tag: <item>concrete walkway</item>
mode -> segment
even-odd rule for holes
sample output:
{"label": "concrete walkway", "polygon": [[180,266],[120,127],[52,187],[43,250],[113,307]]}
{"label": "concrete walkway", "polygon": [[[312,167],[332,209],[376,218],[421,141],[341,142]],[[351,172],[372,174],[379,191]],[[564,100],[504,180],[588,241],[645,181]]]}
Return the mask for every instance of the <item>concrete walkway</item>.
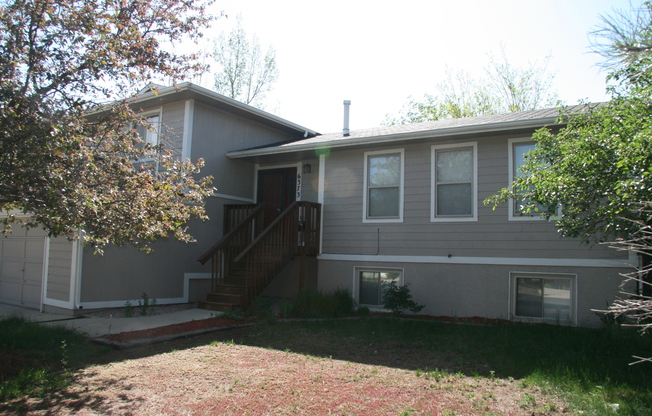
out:
{"label": "concrete walkway", "polygon": [[12,316],[21,316],[28,320],[49,325],[59,325],[74,329],[93,338],[98,338],[108,335],[155,328],[192,321],[216,317],[219,313],[198,309],[192,309],[152,316],[141,316],[129,318],[78,317],[58,314],[42,313],[37,310],[4,304],[0,303],[0,318]]}

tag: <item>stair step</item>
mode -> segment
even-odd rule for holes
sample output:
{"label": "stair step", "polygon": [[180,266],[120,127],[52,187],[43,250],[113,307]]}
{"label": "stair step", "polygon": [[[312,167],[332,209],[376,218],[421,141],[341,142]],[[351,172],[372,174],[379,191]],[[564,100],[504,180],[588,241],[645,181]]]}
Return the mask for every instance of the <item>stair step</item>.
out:
{"label": "stair step", "polygon": [[201,309],[214,311],[223,312],[229,311],[233,309],[233,305],[225,303],[214,302],[204,301],[199,301],[197,305],[198,308]]}
{"label": "stair step", "polygon": [[222,293],[208,293],[207,296],[207,301],[210,302],[224,303],[234,305],[241,305],[242,301],[242,295],[238,294]]}
{"label": "stair step", "polygon": [[245,294],[245,288],[244,284],[240,285],[226,284],[217,284],[212,292],[215,293],[226,294],[241,295]]}

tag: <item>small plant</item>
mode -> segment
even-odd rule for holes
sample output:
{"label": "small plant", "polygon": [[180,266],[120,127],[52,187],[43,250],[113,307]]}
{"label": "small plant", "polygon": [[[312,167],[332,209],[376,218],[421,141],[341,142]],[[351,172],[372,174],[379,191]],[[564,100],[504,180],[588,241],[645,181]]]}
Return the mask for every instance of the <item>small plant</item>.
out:
{"label": "small plant", "polygon": [[130,318],[134,316],[134,309],[130,301],[126,301],[125,303],[124,310],[124,316],[128,318]]}
{"label": "small plant", "polygon": [[409,285],[400,286],[393,282],[383,284],[383,303],[385,308],[390,309],[397,317],[403,314],[405,310],[409,310],[414,313],[420,312],[425,306],[418,304],[413,300],[410,292]]}
{"label": "small plant", "polygon": [[524,409],[528,409],[533,408],[536,406],[536,399],[534,395],[530,393],[524,393],[521,398],[521,401],[519,402],[519,406]]}
{"label": "small plant", "polygon": [[157,302],[156,303],[156,299],[150,299],[148,295],[144,292],[141,296],[142,302],[140,300],[138,301],[140,309],[140,312],[141,316],[146,316],[148,313],[150,307],[156,306]]}
{"label": "small plant", "polygon": [[260,318],[266,318],[270,317],[274,314],[273,310],[276,300],[271,297],[258,296],[254,300],[253,304],[253,308],[254,314]]}
{"label": "small plant", "polygon": [[281,299],[278,306],[279,306],[280,313],[282,318],[287,318],[291,316],[293,311],[294,307],[293,303],[289,300],[284,298],[285,299]]}
{"label": "small plant", "polygon": [[244,320],[244,316],[236,311],[233,310],[223,311],[220,317],[222,318],[229,319],[236,321],[239,321]]}
{"label": "small plant", "polygon": [[356,310],[356,315],[360,316],[361,317],[366,317],[370,315],[370,310],[368,307],[364,306],[360,307],[359,306]]}

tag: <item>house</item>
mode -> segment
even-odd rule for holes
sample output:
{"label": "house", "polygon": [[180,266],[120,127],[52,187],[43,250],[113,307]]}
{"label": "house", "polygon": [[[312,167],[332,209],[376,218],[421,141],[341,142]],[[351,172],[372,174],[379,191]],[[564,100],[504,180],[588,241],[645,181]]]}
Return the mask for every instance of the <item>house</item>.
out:
{"label": "house", "polygon": [[531,135],[538,127],[555,125],[557,109],[550,109],[350,131],[346,114],[343,132],[324,135],[191,84],[183,84],[140,95],[133,102],[145,117],[157,117],[170,144],[181,157],[207,160],[202,174],[213,175],[217,193],[206,202],[210,222],[192,222],[189,229],[198,242],[186,244],[166,239],[154,242],[152,255],[127,247],[109,247],[103,257],[66,240],[44,238],[40,230],[18,230],[0,243],[0,301],[75,313],[82,309],[117,307],[137,303],[143,293],[161,303],[204,301],[203,307],[219,309],[248,304],[258,294],[291,296],[306,285],[327,291],[348,287],[359,305],[382,308],[382,283],[392,281],[409,285],[415,301],[425,305],[424,314],[439,316],[480,317],[593,326],[600,322],[590,309],[603,308],[616,297],[621,280],[619,273],[630,271],[636,260],[605,246],[591,246],[559,235],[553,222],[519,214],[517,201],[492,209],[481,202],[508,184],[532,144]]}
{"label": "house", "polygon": [[196,259],[222,237],[224,205],[252,205],[256,200],[256,166],[249,161],[226,158],[226,152],[238,149],[264,146],[314,136],[316,132],[190,83],[145,92],[134,98],[132,105],[153,124],[160,123],[158,132],[142,132],[145,139],[153,143],[159,141],[179,157],[195,160],[204,157],[205,165],[200,174],[214,177],[213,185],[218,190],[206,203],[207,213],[212,220],[206,222],[196,221],[190,223],[190,233],[197,239],[196,243],[185,244],[171,239],[163,239],[152,243],[153,253],[147,254],[130,247],[107,247],[103,256],[94,254],[92,248],[84,248],[77,242],[70,243],[64,238],[45,238],[44,230],[15,227],[9,237],[0,239],[0,301],[50,311],[77,313],[84,310],[125,306],[126,301],[136,306],[144,293],[159,304],[193,302],[205,298],[210,285],[210,267],[201,265]]}

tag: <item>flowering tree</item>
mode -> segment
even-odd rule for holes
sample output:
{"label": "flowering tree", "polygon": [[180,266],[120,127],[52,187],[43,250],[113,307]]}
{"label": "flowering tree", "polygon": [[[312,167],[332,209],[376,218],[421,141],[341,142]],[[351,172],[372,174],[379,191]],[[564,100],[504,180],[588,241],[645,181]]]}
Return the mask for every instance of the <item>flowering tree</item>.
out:
{"label": "flowering tree", "polygon": [[153,79],[179,80],[187,74],[201,70],[193,55],[176,54],[165,48],[187,39],[197,39],[213,19],[205,10],[210,3],[178,0],[1,0],[0,5],[0,210],[8,214],[2,220],[6,234],[19,213],[29,215],[24,221],[28,227],[43,226],[51,236],[79,237],[99,250],[106,244],[131,244],[148,250],[148,241],[170,235],[185,241],[192,240],[184,224],[194,217],[205,218],[203,199],[212,192],[209,178],[196,178],[202,162],[179,161],[160,147],[145,143],[137,130],[138,126],[152,128],[130,107],[128,98]]}

